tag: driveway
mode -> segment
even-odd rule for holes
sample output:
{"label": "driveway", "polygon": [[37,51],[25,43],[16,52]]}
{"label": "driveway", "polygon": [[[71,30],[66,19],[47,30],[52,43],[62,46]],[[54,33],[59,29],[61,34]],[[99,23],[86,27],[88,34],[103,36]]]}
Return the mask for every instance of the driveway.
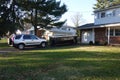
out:
{"label": "driveway", "polygon": [[12,47],[8,48],[0,49],[0,55],[1,53],[5,53],[16,52],[21,52],[21,51]]}

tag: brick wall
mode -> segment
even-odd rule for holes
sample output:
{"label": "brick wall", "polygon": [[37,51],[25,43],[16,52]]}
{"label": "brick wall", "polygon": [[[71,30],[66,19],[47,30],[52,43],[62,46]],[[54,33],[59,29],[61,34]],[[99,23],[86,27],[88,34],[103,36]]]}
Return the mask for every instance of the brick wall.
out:
{"label": "brick wall", "polygon": [[110,37],[110,44],[120,44],[120,36],[116,36],[114,37]]}
{"label": "brick wall", "polygon": [[107,28],[95,28],[94,32],[95,30],[95,42],[99,42],[101,44],[105,44],[107,42],[106,29]]}

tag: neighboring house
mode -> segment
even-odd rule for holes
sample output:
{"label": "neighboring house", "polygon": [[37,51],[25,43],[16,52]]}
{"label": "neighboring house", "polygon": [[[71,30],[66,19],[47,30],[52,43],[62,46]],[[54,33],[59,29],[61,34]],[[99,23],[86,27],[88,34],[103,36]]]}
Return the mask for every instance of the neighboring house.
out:
{"label": "neighboring house", "polygon": [[35,34],[34,29],[34,27],[32,27],[26,31],[28,32],[26,33],[31,34]]}
{"label": "neighboring house", "polygon": [[50,29],[40,29],[42,28],[38,29],[37,34],[39,37],[44,37],[48,40],[51,38],[49,37],[55,38],[59,37],[63,37],[76,36],[76,29],[72,27],[68,26],[63,26],[59,28],[55,27],[54,27]]}
{"label": "neighboring house", "polygon": [[[77,39],[76,30],[74,27],[67,26],[63,26],[58,28],[56,27],[54,27],[49,29],[45,29],[38,27],[37,30],[37,34],[35,34],[39,37],[44,38],[49,41],[50,41],[50,44],[53,45],[59,44],[63,43],[61,44],[65,43],[65,44],[69,43],[74,44],[72,43],[77,43]],[[22,34],[34,34],[34,27],[31,27],[31,28],[22,32]]]}
{"label": "neighboring house", "polygon": [[53,31],[53,35],[51,36],[76,36],[76,29],[74,27],[68,26],[63,26],[59,28],[57,28],[55,27],[50,30],[52,33]]}
{"label": "neighboring house", "polygon": [[94,23],[87,24],[77,27],[80,29],[81,33],[81,40],[80,38],[81,43],[94,43],[107,44],[105,43],[110,44],[120,44],[120,5],[116,5],[118,6],[113,6],[105,9],[99,10],[95,10],[94,13]]}

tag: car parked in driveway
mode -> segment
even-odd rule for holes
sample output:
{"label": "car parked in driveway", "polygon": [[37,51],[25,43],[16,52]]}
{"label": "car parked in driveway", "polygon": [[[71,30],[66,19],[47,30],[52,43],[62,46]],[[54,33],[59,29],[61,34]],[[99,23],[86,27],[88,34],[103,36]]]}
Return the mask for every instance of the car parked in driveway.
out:
{"label": "car parked in driveway", "polygon": [[19,49],[23,49],[28,46],[39,46],[45,48],[47,45],[47,41],[44,39],[38,37],[34,35],[24,34],[20,34],[22,35],[17,35],[14,37],[14,41],[12,42],[14,42],[13,46]]}

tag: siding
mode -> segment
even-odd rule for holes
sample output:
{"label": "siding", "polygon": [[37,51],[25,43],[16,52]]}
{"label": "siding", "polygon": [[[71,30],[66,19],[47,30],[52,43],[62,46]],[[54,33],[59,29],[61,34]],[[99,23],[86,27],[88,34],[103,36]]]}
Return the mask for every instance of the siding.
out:
{"label": "siding", "polygon": [[[94,24],[96,25],[105,24],[115,23],[119,23],[120,21],[120,8],[115,8],[117,9],[110,9],[115,11],[115,15],[113,16],[106,17],[102,18],[98,17],[100,18],[95,17],[94,22],[95,20]],[[100,15],[96,15],[102,13],[100,12],[96,12],[95,15],[98,16],[102,16]],[[107,12],[106,10],[105,12]]]}

